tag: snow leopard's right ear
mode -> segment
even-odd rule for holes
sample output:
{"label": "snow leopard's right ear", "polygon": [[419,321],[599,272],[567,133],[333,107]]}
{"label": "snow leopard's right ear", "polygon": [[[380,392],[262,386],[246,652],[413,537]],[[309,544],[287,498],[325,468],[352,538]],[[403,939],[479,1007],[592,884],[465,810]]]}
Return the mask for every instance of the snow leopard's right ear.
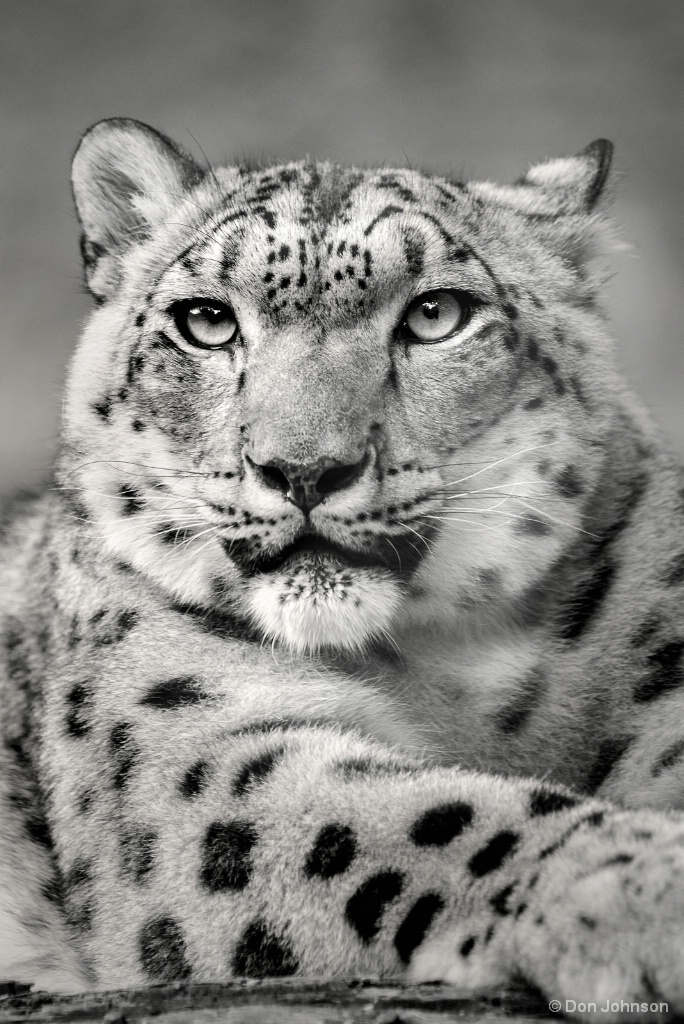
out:
{"label": "snow leopard's right ear", "polygon": [[115,118],[101,121],[90,128],[82,138],[72,163],[72,185],[76,207],[83,231],[81,244],[87,284],[96,297],[103,300],[114,294],[119,284],[118,256],[132,244],[143,239],[173,211],[183,193],[203,178],[203,170],[173,142],[143,123],[128,119]]}

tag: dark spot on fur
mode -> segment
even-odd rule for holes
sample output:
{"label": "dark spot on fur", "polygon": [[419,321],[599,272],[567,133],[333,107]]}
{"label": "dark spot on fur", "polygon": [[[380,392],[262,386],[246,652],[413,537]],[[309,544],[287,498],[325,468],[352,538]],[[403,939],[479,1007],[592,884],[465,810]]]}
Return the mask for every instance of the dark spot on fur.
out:
{"label": "dark spot on fur", "polygon": [[92,789],[85,789],[80,795],[77,802],[77,810],[80,816],[87,814],[90,809],[94,796]]}
{"label": "dark spot on fur", "polygon": [[345,920],[356,932],[361,940],[367,945],[380,931],[382,917],[388,905],[399,897],[403,888],[405,875],[395,871],[384,871],[373,875],[360,885],[347,902],[345,910]]}
{"label": "dark spot on fur", "polygon": [[425,244],[421,236],[417,232],[414,231],[405,233],[404,240],[404,253],[407,265],[408,272],[413,276],[417,276],[422,273],[424,264]]}
{"label": "dark spot on fur", "polygon": [[680,554],[673,560],[663,578],[663,582],[665,586],[674,586],[684,582],[684,554]]}
{"label": "dark spot on fur", "polygon": [[519,732],[527,722],[533,712],[539,705],[546,683],[546,675],[539,669],[533,669],[526,678],[519,683],[519,689],[509,704],[497,711],[495,718],[496,725],[502,733],[509,734]]}
{"label": "dark spot on fur", "polygon": [[200,871],[200,883],[211,892],[240,891],[248,884],[252,871],[251,851],[258,839],[257,830],[252,823],[241,820],[234,820],[226,822],[216,821],[209,825],[202,844],[202,863]]}
{"label": "dark spot on fur", "polygon": [[108,422],[110,417],[112,406],[112,400],[110,396],[106,396],[95,402],[93,402],[91,407],[103,422]]}
{"label": "dark spot on fur", "polygon": [[680,739],[668,747],[661,755],[653,765],[651,769],[651,775],[655,777],[659,776],[664,771],[672,767],[676,764],[681,761],[684,756],[684,739]]}
{"label": "dark spot on fur", "polygon": [[508,904],[508,900],[517,886],[517,882],[512,882],[497,892],[490,898],[489,903],[497,914],[501,916],[509,916],[512,910]]}
{"label": "dark spot on fur", "polygon": [[611,559],[606,559],[598,565],[593,574],[578,590],[573,596],[571,605],[567,610],[561,627],[560,634],[563,639],[572,640],[578,639],[591,624],[600,611],[604,601],[612,585],[615,573],[615,566]]}
{"label": "dark spot on fur", "polygon": [[343,759],[333,766],[334,771],[341,773],[346,780],[351,780],[362,777],[380,777],[390,775],[409,773],[416,770],[414,766],[396,761],[380,761],[379,759],[366,756],[360,756]]}
{"label": "dark spot on fur", "polygon": [[[364,236],[368,237],[378,223],[396,213],[402,212],[402,208],[392,204],[389,204],[376,216],[364,230]],[[364,250],[364,257],[370,257],[368,250]]]}
{"label": "dark spot on fur", "polygon": [[87,681],[76,683],[69,692],[66,699],[69,707],[65,721],[68,734],[76,738],[80,738],[87,734],[91,727],[90,716],[92,712],[94,693],[91,685]]}
{"label": "dark spot on fur", "polygon": [[161,916],[147,921],[141,928],[139,939],[140,961],[143,969],[151,981],[161,983],[188,980],[192,972],[191,967],[186,958],[186,945],[180,925],[170,916]]}
{"label": "dark spot on fur", "polygon": [[586,788],[590,793],[594,793],[602,784],[617,766],[634,740],[634,736],[625,736],[627,737],[611,738],[606,740],[600,744],[595,761],[587,777]]}
{"label": "dark spot on fur", "polygon": [[265,751],[253,758],[241,768],[232,785],[232,792],[234,796],[242,796],[255,785],[265,780],[275,768],[285,752],[285,747],[281,745]]}
{"label": "dark spot on fur", "polygon": [[514,526],[514,531],[519,534],[538,536],[548,535],[552,530],[550,524],[535,517],[527,515],[516,520]]}
{"label": "dark spot on fur", "polygon": [[601,867],[605,868],[606,867],[617,866],[632,863],[634,859],[634,854],[620,853],[608,859],[602,863]]}
{"label": "dark spot on fur", "polygon": [[474,813],[471,805],[463,802],[453,802],[439,805],[423,813],[412,826],[409,833],[411,839],[417,846],[444,846],[461,833],[472,824]]}
{"label": "dark spot on fur", "polygon": [[143,432],[146,428],[146,423],[140,419],[137,418],[133,420],[131,425],[133,430],[136,432]]}
{"label": "dark spot on fur", "polygon": [[555,484],[560,494],[567,498],[573,498],[581,495],[584,491],[584,486],[574,466],[568,464],[555,479]]}
{"label": "dark spot on fur", "polygon": [[468,864],[469,869],[475,877],[481,877],[499,868],[507,858],[513,854],[518,845],[520,837],[516,832],[502,831],[493,836],[491,840],[475,854],[471,858]]}
{"label": "dark spot on fur", "polygon": [[144,509],[144,502],[135,488],[129,483],[123,483],[119,488],[119,497],[122,501],[121,510],[121,514],[127,516],[134,515]]}
{"label": "dark spot on fur", "polygon": [[552,813],[556,813],[576,806],[578,802],[578,798],[564,793],[548,789],[540,788],[535,788],[530,795],[530,815],[533,817],[546,815]]}
{"label": "dark spot on fur", "polygon": [[131,354],[129,358],[127,373],[127,383],[130,387],[135,382],[136,378],[141,372],[145,365],[145,358],[143,354],[139,353],[135,354]]}
{"label": "dark spot on fur", "polygon": [[401,960],[404,964],[408,964],[414,951],[424,940],[435,918],[445,906],[444,900],[438,893],[430,892],[423,895],[415,902],[398,928],[394,940],[394,945]]}
{"label": "dark spot on fur", "polygon": [[179,784],[179,791],[182,796],[189,799],[201,794],[206,786],[211,773],[210,764],[204,760],[198,760],[185,773]]}
{"label": "dark spot on fur", "polygon": [[197,704],[211,699],[209,695],[203,691],[201,681],[194,676],[181,676],[158,682],[138,701],[141,705],[155,708],[161,710],[173,710],[183,707]]}
{"label": "dark spot on fur", "polygon": [[652,639],[661,627],[661,621],[657,614],[652,614],[637,628],[630,638],[629,643],[636,647],[643,647]]}
{"label": "dark spot on fur", "polygon": [[92,927],[92,922],[94,910],[92,900],[88,899],[81,901],[67,898],[66,903],[65,918],[68,925],[78,933],[83,933],[89,931]]}
{"label": "dark spot on fur", "polygon": [[535,410],[541,408],[545,403],[544,397],[538,396],[529,400],[522,405],[525,410]]}
{"label": "dark spot on fur", "polygon": [[6,661],[6,666],[9,677],[21,690],[29,690],[33,687],[26,639],[18,630],[10,627],[5,631],[4,642]]}
{"label": "dark spot on fur", "polygon": [[592,812],[585,817],[578,820],[571,826],[554,842],[540,851],[538,859],[542,860],[554,854],[582,827],[586,825],[591,828],[598,828],[603,824],[605,816],[603,811]]}
{"label": "dark spot on fur", "polygon": [[140,312],[135,319],[135,324],[137,327],[141,327],[145,324],[146,316],[144,312]]}
{"label": "dark spot on fur", "polygon": [[41,887],[40,891],[43,898],[63,910],[65,895],[63,879],[57,871]]}
{"label": "dark spot on fur", "polygon": [[666,644],[650,654],[646,659],[649,667],[649,673],[637,685],[634,692],[634,700],[641,703],[651,701],[667,694],[680,687],[682,683],[682,656],[684,652],[684,641],[678,640]]}
{"label": "dark spot on fur", "polygon": [[154,847],[158,837],[156,832],[139,828],[128,828],[120,835],[120,844],[123,874],[138,884],[142,884],[153,868],[154,862]]}
{"label": "dark spot on fur", "polygon": [[50,652],[51,631],[49,626],[45,625],[37,631],[35,638],[37,646],[41,654],[45,656]]}
{"label": "dark spot on fur", "polygon": [[49,824],[47,819],[40,809],[34,808],[29,808],[24,815],[24,826],[25,832],[31,841],[49,850],[53,850],[53,843]]}
{"label": "dark spot on fur", "polygon": [[140,753],[139,749],[132,739],[132,725],[127,722],[120,722],[113,726],[110,734],[109,747],[113,762],[113,785],[115,789],[123,789],[126,785],[128,778],[138,759]]}
{"label": "dark spot on fur", "polygon": [[327,879],[346,871],[356,856],[357,844],[355,833],[349,826],[336,823],[332,823],[323,827],[320,831],[312,848],[307,857],[304,867],[304,873],[307,878],[318,877]]}
{"label": "dark spot on fur", "polygon": [[67,893],[74,889],[82,887],[88,884],[92,881],[92,870],[90,862],[86,858],[79,857],[73,863],[64,878],[64,885]]}
{"label": "dark spot on fur", "polygon": [[578,918],[579,923],[584,927],[590,930],[596,929],[597,925],[597,920],[587,915],[581,914]]}
{"label": "dark spot on fur", "polygon": [[586,407],[588,403],[581,381],[577,376],[572,376],[570,379],[570,385],[575,396],[580,405]]}
{"label": "dark spot on fur", "polygon": [[112,645],[121,642],[126,636],[135,626],[138,622],[139,618],[139,613],[133,609],[125,609],[118,612],[110,624],[108,628],[98,631],[93,639],[93,643],[95,647]]}
{"label": "dark spot on fur", "polygon": [[460,954],[463,958],[468,958],[474,947],[476,943],[476,936],[470,936],[462,943],[459,950]]}
{"label": "dark spot on fur", "polygon": [[156,535],[162,544],[169,546],[181,545],[188,542],[193,536],[192,530],[187,527],[180,526],[167,522],[159,525],[156,529]]}
{"label": "dark spot on fur", "polygon": [[236,946],[232,961],[232,971],[236,976],[256,978],[265,977],[285,977],[293,975],[297,972],[299,965],[291,944],[268,928],[264,920],[257,920],[246,928]]}

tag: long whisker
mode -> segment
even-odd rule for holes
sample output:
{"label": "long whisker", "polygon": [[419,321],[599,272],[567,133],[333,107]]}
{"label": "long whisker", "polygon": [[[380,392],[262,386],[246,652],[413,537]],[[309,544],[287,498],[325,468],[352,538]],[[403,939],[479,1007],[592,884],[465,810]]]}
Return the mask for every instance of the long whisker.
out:
{"label": "long whisker", "polygon": [[400,573],[401,571],[401,559],[397,550],[394,544],[387,537],[387,541],[390,545],[394,551],[398,561]]}
{"label": "long whisker", "polygon": [[425,545],[429,553],[431,551],[431,547],[429,542],[427,538],[423,537],[419,532],[407,524],[406,523],[406,528],[411,532],[415,534]]}
{"label": "long whisker", "polygon": [[531,511],[536,513],[552,521],[586,535],[594,539],[599,539],[598,535],[577,526],[575,526],[567,521],[551,515],[547,512],[543,512],[531,505],[526,501],[522,503]]}
{"label": "long whisker", "polygon": [[71,468],[65,475],[62,481],[58,482],[58,486],[64,488],[69,477],[81,470],[96,466],[105,466],[115,471],[133,476],[146,474],[134,474],[128,469],[122,469],[118,467],[133,467],[159,473],[166,473],[175,478],[190,477],[214,478],[214,472],[207,472],[184,470],[180,470],[173,467],[163,467],[125,460],[105,460],[99,459],[81,463]]}
{"label": "long whisker", "polygon": [[514,458],[518,457],[529,452],[538,450],[556,445],[558,441],[545,444],[532,446],[522,449],[515,453],[503,457],[491,463],[477,471],[454,481],[450,481],[444,486],[454,486],[467,481]]}
{"label": "long whisker", "polygon": [[505,522],[499,522],[491,524],[471,520],[459,516],[432,516],[431,518],[445,522],[458,523],[460,528],[462,524],[473,526],[482,531],[497,531],[499,532],[505,528],[511,520],[509,516]]}
{"label": "long whisker", "polygon": [[208,172],[211,177],[222,200],[224,201],[228,198],[221,186],[217,176],[203,148],[197,139],[187,126],[184,128],[193,140],[203,156]]}

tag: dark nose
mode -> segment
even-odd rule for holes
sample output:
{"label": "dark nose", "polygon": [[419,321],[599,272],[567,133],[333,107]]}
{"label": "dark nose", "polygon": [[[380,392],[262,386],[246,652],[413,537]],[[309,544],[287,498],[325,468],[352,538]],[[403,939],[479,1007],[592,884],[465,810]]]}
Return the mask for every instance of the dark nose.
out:
{"label": "dark nose", "polygon": [[298,506],[306,515],[324,500],[326,496],[350,486],[363,474],[368,462],[368,455],[353,464],[346,464],[330,458],[322,458],[308,465],[298,465],[275,459],[266,464],[259,464],[250,459],[249,460],[258,477],[263,484],[284,494],[287,500]]}

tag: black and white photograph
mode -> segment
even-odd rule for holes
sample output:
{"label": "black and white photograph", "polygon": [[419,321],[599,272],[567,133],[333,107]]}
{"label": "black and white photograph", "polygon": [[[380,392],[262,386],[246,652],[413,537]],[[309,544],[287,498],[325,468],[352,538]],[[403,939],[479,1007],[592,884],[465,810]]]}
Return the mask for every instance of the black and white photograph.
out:
{"label": "black and white photograph", "polygon": [[684,5],[668,0],[0,0],[0,1024],[35,1021],[185,1024],[495,1024],[566,1020],[605,1024],[684,1020]]}

